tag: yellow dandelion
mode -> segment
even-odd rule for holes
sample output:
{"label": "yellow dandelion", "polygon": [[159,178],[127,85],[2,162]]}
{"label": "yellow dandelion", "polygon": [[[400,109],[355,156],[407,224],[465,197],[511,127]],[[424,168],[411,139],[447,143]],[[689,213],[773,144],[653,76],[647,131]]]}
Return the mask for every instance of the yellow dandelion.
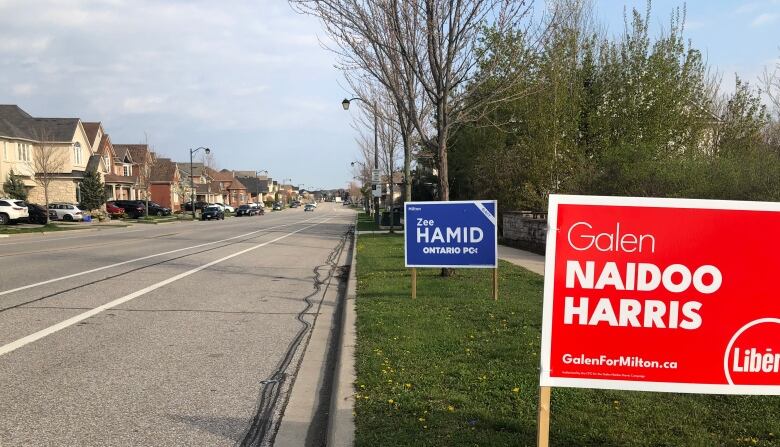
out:
{"label": "yellow dandelion", "polygon": [[514,387],[512,390],[513,393],[519,393],[520,390],[519,387]]}
{"label": "yellow dandelion", "polygon": [[388,402],[389,404],[393,404],[394,402],[394,400],[393,399],[389,399]]}
{"label": "yellow dandelion", "polygon": [[421,417],[417,419],[419,420],[417,421],[421,422],[425,422],[425,418]]}
{"label": "yellow dandelion", "polygon": [[454,412],[455,410],[454,406],[450,405],[451,406],[447,406],[449,407],[447,408],[449,412]]}

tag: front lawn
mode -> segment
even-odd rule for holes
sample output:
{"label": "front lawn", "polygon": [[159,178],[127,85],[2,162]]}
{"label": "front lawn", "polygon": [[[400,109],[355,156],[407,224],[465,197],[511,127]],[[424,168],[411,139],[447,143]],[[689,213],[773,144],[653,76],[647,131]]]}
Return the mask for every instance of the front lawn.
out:
{"label": "front lawn", "polygon": [[11,225],[0,226],[0,234],[8,234],[41,233],[60,231],[88,229],[91,228],[87,226],[65,225],[61,225],[50,223],[50,224],[33,227],[19,227]]}
{"label": "front lawn", "polygon": [[[357,319],[356,446],[535,446],[543,277],[502,261],[500,267],[500,301],[491,299],[491,271],[460,268],[452,278],[441,278],[437,269],[418,270],[418,299],[410,300],[410,273],[403,265],[403,237],[392,235],[359,235],[357,249]],[[552,394],[551,446],[780,446],[780,397],[698,395],[555,388]]]}

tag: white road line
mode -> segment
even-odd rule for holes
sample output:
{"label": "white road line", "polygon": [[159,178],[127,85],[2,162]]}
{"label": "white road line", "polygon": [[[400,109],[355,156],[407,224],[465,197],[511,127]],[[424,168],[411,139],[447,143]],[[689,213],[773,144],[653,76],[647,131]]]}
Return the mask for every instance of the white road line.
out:
{"label": "white road line", "polygon": [[27,285],[4,291],[0,291],[0,296],[64,280],[128,264],[174,253],[215,244],[232,240],[261,232],[307,222],[315,219],[312,218],[293,223],[274,226],[262,229],[220,240],[163,252],[108,265],[89,270],[47,280]]}
{"label": "white road line", "polygon": [[300,232],[323,223],[333,218],[328,218],[320,222],[305,227],[276,238],[266,242],[261,243],[205,264],[149,286],[73,317],[0,347],[0,357],[15,350],[98,314],[106,310],[127,302],[155,290],[205,269],[209,267],[259,248],[266,246]]}

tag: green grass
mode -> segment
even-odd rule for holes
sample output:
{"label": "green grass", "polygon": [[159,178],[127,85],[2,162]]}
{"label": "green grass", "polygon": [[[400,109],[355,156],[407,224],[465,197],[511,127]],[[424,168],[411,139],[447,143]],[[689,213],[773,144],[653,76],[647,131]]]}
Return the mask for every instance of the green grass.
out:
{"label": "green grass", "polygon": [[379,231],[380,229],[375,222],[374,217],[364,212],[358,214],[356,230],[359,231]]}
{"label": "green grass", "polygon": [[[356,446],[535,446],[543,277],[502,261],[499,270],[499,302],[491,301],[491,271],[460,268],[452,278],[439,278],[437,269],[418,270],[418,299],[410,300],[410,273],[403,265],[402,236],[359,235],[357,250],[358,285],[357,318]],[[551,446],[780,446],[780,397],[697,395],[555,388],[552,393]]]}

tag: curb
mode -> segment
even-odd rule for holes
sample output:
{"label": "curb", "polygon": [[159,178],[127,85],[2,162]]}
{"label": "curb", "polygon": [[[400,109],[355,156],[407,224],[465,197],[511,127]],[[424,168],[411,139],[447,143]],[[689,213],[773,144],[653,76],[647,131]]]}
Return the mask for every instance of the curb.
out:
{"label": "curb", "polygon": [[354,404],[354,384],[356,380],[355,361],[356,331],[356,259],[358,236],[357,230],[353,238],[349,277],[345,299],[342,311],[342,332],[329,412],[327,446],[353,446],[355,437]]}

